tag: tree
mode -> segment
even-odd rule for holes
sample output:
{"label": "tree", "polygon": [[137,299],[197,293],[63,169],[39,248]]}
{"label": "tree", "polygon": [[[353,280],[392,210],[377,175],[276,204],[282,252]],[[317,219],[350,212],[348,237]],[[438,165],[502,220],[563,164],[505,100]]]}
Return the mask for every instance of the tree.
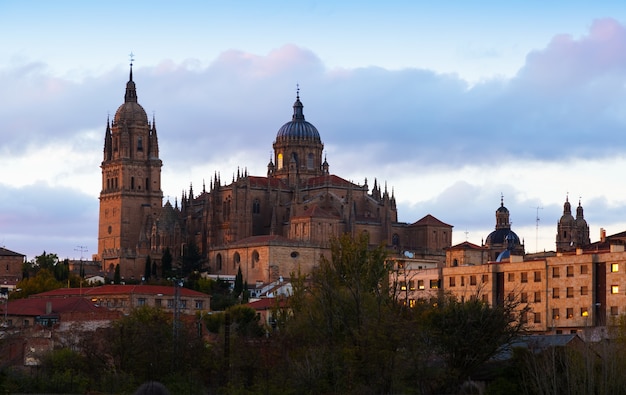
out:
{"label": "tree", "polygon": [[145,281],[149,281],[152,271],[152,265],[150,256],[149,254],[146,258],[145,262],[144,279]]}
{"label": "tree", "polygon": [[235,278],[233,291],[233,295],[235,298],[239,298],[242,293],[244,289],[243,281],[243,277],[241,269],[241,266],[239,266],[238,271]]}
{"label": "tree", "polygon": [[172,266],[173,258],[169,249],[170,248],[166,248],[163,252],[162,259],[161,258],[162,266],[162,277],[165,278],[171,277],[172,271]]}
{"label": "tree", "polygon": [[17,283],[16,288],[17,290],[10,294],[10,299],[15,299],[27,297],[31,295],[48,291],[64,287],[66,284],[57,280],[51,270],[47,269],[43,269],[38,271],[36,275],[32,277],[28,277],[23,279]]}
{"label": "tree", "polygon": [[118,263],[115,267],[114,278],[114,284],[121,284],[121,279],[120,266]]}
{"label": "tree", "polygon": [[491,306],[475,298],[462,302],[451,296],[444,296],[438,300],[436,304],[427,317],[428,332],[435,350],[445,363],[445,385],[448,391],[453,391],[479,367],[496,354],[504,345],[508,345],[524,331],[525,323],[521,318],[528,309],[525,305],[520,308],[519,300],[508,299],[501,305]]}

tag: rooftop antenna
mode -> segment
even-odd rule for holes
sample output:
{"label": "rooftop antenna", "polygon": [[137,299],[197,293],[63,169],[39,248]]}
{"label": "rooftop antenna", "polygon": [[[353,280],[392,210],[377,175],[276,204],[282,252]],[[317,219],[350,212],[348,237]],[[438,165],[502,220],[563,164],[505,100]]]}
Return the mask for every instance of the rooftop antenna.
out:
{"label": "rooftop antenna", "polygon": [[88,251],[87,247],[85,246],[77,246],[74,250],[76,251],[80,251],[81,254],[80,257],[81,262],[83,259],[83,253]]}
{"label": "rooftop antenna", "polygon": [[536,206],[538,207],[535,207],[536,211],[536,247],[535,252],[539,252],[538,247],[538,234],[540,217],[539,216],[539,210],[543,209],[544,208],[540,206]]}

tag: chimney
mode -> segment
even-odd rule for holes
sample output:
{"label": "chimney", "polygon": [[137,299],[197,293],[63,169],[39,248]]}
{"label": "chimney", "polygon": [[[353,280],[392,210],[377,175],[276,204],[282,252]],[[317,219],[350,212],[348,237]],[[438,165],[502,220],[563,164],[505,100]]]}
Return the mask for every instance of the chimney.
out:
{"label": "chimney", "polygon": [[606,230],[604,228],[600,228],[600,242],[605,242],[606,240]]}
{"label": "chimney", "polygon": [[46,315],[47,315],[51,314],[52,310],[52,308],[51,301],[47,301],[46,304]]}

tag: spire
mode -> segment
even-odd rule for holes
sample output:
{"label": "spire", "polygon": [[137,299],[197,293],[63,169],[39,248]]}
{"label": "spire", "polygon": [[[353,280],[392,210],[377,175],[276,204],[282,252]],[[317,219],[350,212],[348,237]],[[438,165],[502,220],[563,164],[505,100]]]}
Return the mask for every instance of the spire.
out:
{"label": "spire", "polygon": [[105,134],[104,155],[104,161],[112,159],[112,137],[110,125],[110,120],[108,115],[107,118],[107,124]]}
{"label": "spire", "polygon": [[564,215],[569,214],[571,215],[571,205],[569,201],[569,197],[567,193],[566,197],[566,201],[564,204],[564,208],[563,213]]}
{"label": "spire", "polygon": [[299,95],[299,85],[297,85],[297,94],[296,101],[293,106],[294,112],[292,119],[294,121],[304,121],[305,119],[303,112],[303,105],[300,100]]}
{"label": "spire", "polygon": [[576,212],[576,219],[584,219],[583,208],[581,204],[581,201],[579,197],[579,201],[578,206]]}
{"label": "spire", "polygon": [[132,102],[137,102],[137,96],[135,83],[133,81],[133,75],[132,71],[133,63],[134,59],[131,51],[130,58],[130,67],[129,80],[127,83],[126,88],[125,99],[125,103]]}

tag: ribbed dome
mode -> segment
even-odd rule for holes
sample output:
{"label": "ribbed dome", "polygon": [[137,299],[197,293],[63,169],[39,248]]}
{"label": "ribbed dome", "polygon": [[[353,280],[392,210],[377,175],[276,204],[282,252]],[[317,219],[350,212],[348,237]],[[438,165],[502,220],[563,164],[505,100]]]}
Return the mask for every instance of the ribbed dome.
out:
{"label": "ribbed dome", "polygon": [[521,244],[520,240],[517,234],[509,229],[501,228],[503,229],[498,229],[490,233],[485,240],[485,244],[489,245],[498,244],[512,243],[513,245],[517,246]]}
{"label": "ribbed dome", "polygon": [[135,102],[126,102],[119,107],[116,112],[114,119],[116,123],[120,123],[122,121],[130,122],[134,122],[147,123],[148,121],[147,115],[145,111],[141,105]]}
{"label": "ribbed dome", "polygon": [[293,106],[294,112],[292,119],[292,121],[285,123],[278,131],[276,138],[276,142],[279,142],[289,140],[304,140],[317,142],[321,142],[321,139],[318,130],[310,123],[306,121],[303,112],[303,107],[298,94],[296,101]]}

